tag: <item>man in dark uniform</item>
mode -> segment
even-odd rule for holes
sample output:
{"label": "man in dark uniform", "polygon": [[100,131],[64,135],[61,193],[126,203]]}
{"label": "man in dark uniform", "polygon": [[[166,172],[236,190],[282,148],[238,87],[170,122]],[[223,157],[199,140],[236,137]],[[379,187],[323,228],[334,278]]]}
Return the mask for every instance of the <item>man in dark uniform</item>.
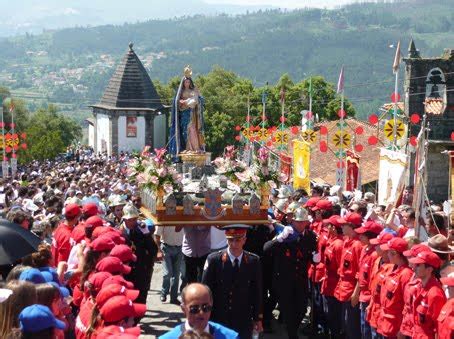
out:
{"label": "man in dark uniform", "polygon": [[217,322],[237,331],[242,339],[251,339],[253,330],[258,332],[262,332],[262,305],[263,301],[262,288],[262,281],[260,261],[258,256],[249,252],[242,250],[246,240],[247,225],[233,225],[224,227],[228,244],[228,248],[211,254],[208,257],[205,266],[202,279],[203,283],[209,286],[213,293],[213,308],[211,320]]}
{"label": "man in dark uniform", "polygon": [[309,229],[310,222],[308,218],[308,212],[303,208],[298,208],[294,214],[292,226],[285,226],[283,230],[272,240],[264,244],[264,252],[272,254],[274,258],[274,277],[273,284],[287,329],[287,334],[290,339],[294,339],[298,338],[298,329],[305,314],[307,308],[308,286],[308,266],[313,258],[318,257],[316,253],[317,242],[315,233]]}
{"label": "man in dark uniform", "polygon": [[127,276],[125,278],[133,283],[135,288],[140,291],[139,296],[136,300],[139,303],[146,303],[147,296],[151,281],[154,263],[154,258],[156,257],[158,250],[157,246],[153,240],[152,235],[146,225],[138,221],[139,213],[137,209],[131,204],[127,204],[123,210],[123,223],[121,227],[123,235],[137,257],[137,261],[130,265],[133,267],[131,273]]}

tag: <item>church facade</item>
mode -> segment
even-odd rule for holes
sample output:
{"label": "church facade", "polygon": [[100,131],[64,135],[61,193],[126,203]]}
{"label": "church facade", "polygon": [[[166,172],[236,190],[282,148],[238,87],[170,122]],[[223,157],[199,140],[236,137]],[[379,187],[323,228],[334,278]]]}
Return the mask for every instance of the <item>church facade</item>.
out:
{"label": "church facade", "polygon": [[[405,113],[408,117],[415,113],[419,114],[422,121],[424,114],[428,123],[428,156],[426,160],[427,176],[427,195],[436,202],[448,199],[449,181],[449,160],[446,151],[454,150],[454,142],[451,138],[451,134],[454,130],[454,49],[446,49],[441,57],[423,58],[411,39],[407,57],[403,59],[405,63],[406,71],[404,86]],[[416,136],[421,126],[416,126],[411,134]],[[413,179],[414,169],[412,165],[410,176]]]}

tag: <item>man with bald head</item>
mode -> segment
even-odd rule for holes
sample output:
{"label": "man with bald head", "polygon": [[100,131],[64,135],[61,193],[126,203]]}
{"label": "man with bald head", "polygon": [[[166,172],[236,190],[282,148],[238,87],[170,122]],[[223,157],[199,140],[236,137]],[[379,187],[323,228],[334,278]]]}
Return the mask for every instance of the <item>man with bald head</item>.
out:
{"label": "man with bald head", "polygon": [[211,291],[208,286],[198,283],[193,283],[186,286],[183,290],[181,296],[182,302],[181,307],[186,317],[186,321],[160,337],[160,339],[177,339],[181,334],[191,330],[200,334],[204,332],[209,333],[214,336],[215,339],[239,339],[238,333],[224,326],[214,322],[209,321],[213,304],[213,299]]}

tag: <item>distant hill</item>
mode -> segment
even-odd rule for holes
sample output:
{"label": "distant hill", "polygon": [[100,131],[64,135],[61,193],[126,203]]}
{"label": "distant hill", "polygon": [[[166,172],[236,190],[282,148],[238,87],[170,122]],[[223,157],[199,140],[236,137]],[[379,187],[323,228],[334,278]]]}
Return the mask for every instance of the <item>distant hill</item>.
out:
{"label": "distant hill", "polygon": [[[454,0],[435,0],[430,2],[419,0],[392,3],[372,3],[349,5],[336,10],[314,9],[288,11],[270,10],[241,15],[197,16],[163,20],[153,20],[134,24],[110,25],[88,28],[75,28],[52,31],[39,35],[32,35],[0,40],[0,83],[17,90],[37,90],[45,98],[68,103],[84,105],[95,102],[100,96],[116,64],[126,51],[129,42],[133,41],[137,54],[143,58],[152,78],[167,81],[181,72],[184,65],[189,64],[194,68],[195,75],[207,73],[215,64],[253,80],[256,85],[261,86],[267,82],[275,83],[283,73],[288,73],[296,81],[315,75],[321,75],[336,83],[340,67],[345,64],[345,92],[361,116],[376,110],[384,102],[388,101],[393,88],[393,79],[391,67],[395,51],[391,46],[402,40],[402,52],[405,56],[409,40],[413,37],[423,56],[436,56],[441,54],[444,48],[454,47]],[[74,72],[80,73],[69,87],[65,77],[73,76]],[[53,74],[51,81],[43,81],[49,74]]]}
{"label": "distant hill", "polygon": [[231,14],[237,14],[269,8],[271,6],[246,6],[222,4],[211,4],[203,0],[168,0],[164,1],[158,0],[140,0],[118,1],[114,3],[110,0],[39,0],[22,0],[20,1],[9,1],[7,6],[2,7],[2,19],[0,23],[0,37],[12,36],[17,34],[34,33],[32,34],[42,33],[43,30],[56,29],[78,26],[97,26],[107,24],[122,24],[126,22],[132,23],[152,19],[164,19],[196,14],[213,15],[222,13]]}

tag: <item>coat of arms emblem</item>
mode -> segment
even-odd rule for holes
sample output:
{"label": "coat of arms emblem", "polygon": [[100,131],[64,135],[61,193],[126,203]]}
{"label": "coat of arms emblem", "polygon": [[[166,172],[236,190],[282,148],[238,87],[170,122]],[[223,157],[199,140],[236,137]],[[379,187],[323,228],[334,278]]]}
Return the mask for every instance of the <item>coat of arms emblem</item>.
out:
{"label": "coat of arms emblem", "polygon": [[204,193],[205,198],[205,202],[204,206],[201,210],[201,214],[206,218],[210,220],[215,220],[220,218],[226,214],[225,208],[222,208],[222,200],[221,196],[223,192],[218,188],[214,189],[207,189]]}

